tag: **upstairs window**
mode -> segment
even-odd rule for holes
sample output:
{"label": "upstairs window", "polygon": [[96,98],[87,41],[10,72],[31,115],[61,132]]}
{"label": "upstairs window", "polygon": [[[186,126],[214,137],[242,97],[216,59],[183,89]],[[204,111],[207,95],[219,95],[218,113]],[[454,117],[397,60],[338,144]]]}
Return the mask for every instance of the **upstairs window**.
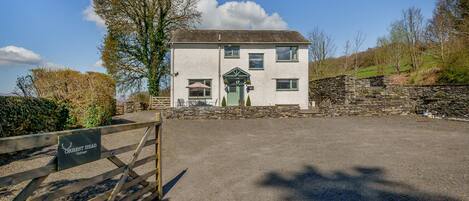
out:
{"label": "upstairs window", "polygon": [[250,53],[249,56],[249,69],[253,69],[257,70],[257,69],[261,70],[264,69],[264,54],[262,53]]}
{"label": "upstairs window", "polygon": [[277,91],[297,91],[298,89],[298,79],[277,79],[276,82],[276,87]]}
{"label": "upstairs window", "polygon": [[238,46],[225,46],[224,49],[224,57],[227,58],[239,58],[240,53],[239,55],[240,47]]}
{"label": "upstairs window", "polygon": [[[211,96],[211,88],[189,88],[189,98],[210,98]],[[193,84],[197,82],[201,83],[209,87],[211,87],[211,79],[190,79],[188,83],[189,85]]]}
{"label": "upstairs window", "polygon": [[298,61],[298,46],[280,46],[276,47],[276,55],[277,61]]}

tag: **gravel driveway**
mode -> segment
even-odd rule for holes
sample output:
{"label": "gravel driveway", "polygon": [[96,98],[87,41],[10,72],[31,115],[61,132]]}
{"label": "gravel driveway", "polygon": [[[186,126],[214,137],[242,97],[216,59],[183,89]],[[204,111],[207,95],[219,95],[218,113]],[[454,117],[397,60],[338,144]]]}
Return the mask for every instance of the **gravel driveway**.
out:
{"label": "gravel driveway", "polygon": [[[411,117],[393,116],[391,117],[350,117],[295,119],[212,120],[185,121],[179,120],[166,120],[163,129],[163,172],[165,200],[321,200],[469,200],[469,123]],[[66,174],[76,179],[89,177],[114,166],[107,163],[91,165],[83,171],[73,170]],[[48,161],[44,158],[34,160],[13,162],[0,168],[0,175],[12,172],[16,169],[34,166]],[[128,133],[123,137],[106,141],[108,146],[117,146],[120,142],[137,141],[142,132]],[[120,118],[134,121],[142,121],[155,117],[153,112],[126,114]],[[50,178],[47,182],[62,181],[60,174]],[[7,200],[12,197],[0,191],[0,196]],[[141,173],[149,171],[152,166],[140,168]],[[72,199],[87,198],[75,195]],[[147,150],[148,155],[153,150]]]}
{"label": "gravel driveway", "polygon": [[409,117],[394,116],[392,117],[353,117],[294,119],[215,120],[197,121],[167,121],[164,128],[163,147],[163,162],[164,178],[166,182],[173,179],[172,188],[164,197],[173,200],[355,200],[469,200],[469,123]]}

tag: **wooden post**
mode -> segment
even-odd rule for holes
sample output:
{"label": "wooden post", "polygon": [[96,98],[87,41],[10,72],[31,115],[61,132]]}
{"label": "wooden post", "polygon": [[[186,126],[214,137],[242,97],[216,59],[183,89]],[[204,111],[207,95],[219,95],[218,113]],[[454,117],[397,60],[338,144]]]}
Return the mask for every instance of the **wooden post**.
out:
{"label": "wooden post", "polygon": [[160,111],[157,115],[156,120],[160,122],[160,123],[155,130],[155,137],[157,141],[155,150],[156,152],[156,180],[158,196],[159,200],[163,200],[163,195],[162,176],[162,168],[161,164],[162,160],[161,156],[162,142],[162,132],[163,120],[161,112]]}

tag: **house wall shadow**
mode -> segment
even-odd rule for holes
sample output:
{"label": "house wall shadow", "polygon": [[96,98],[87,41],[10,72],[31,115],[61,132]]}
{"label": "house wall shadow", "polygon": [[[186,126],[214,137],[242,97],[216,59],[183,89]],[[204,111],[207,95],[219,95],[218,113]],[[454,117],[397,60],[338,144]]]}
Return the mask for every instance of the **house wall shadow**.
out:
{"label": "house wall shadow", "polygon": [[281,174],[277,172],[267,172],[264,176],[257,184],[262,187],[281,189],[287,191],[280,200],[314,200],[318,201],[341,200],[349,200],[372,201],[381,200],[420,201],[424,200],[429,201],[438,201],[442,200],[449,201],[454,201],[459,200],[450,196],[421,191],[410,185],[400,182],[391,181],[385,178],[385,169],[374,167],[353,167],[354,173],[348,173],[344,171],[336,171],[329,173],[324,173],[312,166],[305,166],[302,170],[290,175]]}

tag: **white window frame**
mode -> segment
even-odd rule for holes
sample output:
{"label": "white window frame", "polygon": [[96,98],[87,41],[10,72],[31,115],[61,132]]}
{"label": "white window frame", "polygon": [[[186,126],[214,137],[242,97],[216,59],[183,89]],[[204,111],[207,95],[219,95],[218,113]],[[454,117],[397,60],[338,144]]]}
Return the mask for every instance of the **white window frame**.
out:
{"label": "white window frame", "polygon": [[[264,70],[264,53],[249,53],[248,64],[250,70]],[[262,61],[262,67],[260,68],[255,67],[251,67],[251,60]],[[252,54],[253,55],[260,55],[261,57],[262,58],[251,59]]]}
{"label": "white window frame", "polygon": [[[224,46],[224,58],[240,58],[240,46],[236,45],[228,45]],[[237,46],[237,51],[233,49],[231,49],[227,51],[227,48],[236,48]],[[237,55],[235,55],[235,52],[237,52]],[[229,55],[226,54],[229,53]]]}
{"label": "white window frame", "polygon": [[[299,46],[276,46],[276,61],[279,62],[298,62],[299,60],[298,58]],[[284,60],[279,59],[278,50],[278,48],[290,48],[289,52],[290,54],[290,59]],[[293,49],[295,49],[296,53],[297,54],[293,54]],[[294,55],[296,55],[296,58],[294,58]]]}
{"label": "white window frame", "polygon": [[[211,88],[207,89],[203,89],[204,93],[203,91],[204,96],[191,96],[190,91],[192,89],[188,89],[188,98],[191,99],[210,99],[212,98],[212,86],[213,82],[212,79],[188,79],[188,85],[190,85],[191,81],[197,82],[201,82],[202,84],[206,84],[206,81],[210,81],[210,86]],[[206,91],[209,90],[210,90],[210,96],[206,96]]]}
{"label": "white window frame", "polygon": [[[277,81],[275,83],[276,91],[298,91],[299,89],[299,85],[298,87],[299,81],[298,83],[299,79],[295,78],[288,78],[282,79],[284,78],[280,79],[281,78],[275,80]],[[289,82],[289,86],[291,86],[287,89],[279,89],[278,86],[278,81],[281,81],[279,80],[285,81],[283,80],[288,80]],[[293,81],[296,81],[296,88],[293,88]]]}

